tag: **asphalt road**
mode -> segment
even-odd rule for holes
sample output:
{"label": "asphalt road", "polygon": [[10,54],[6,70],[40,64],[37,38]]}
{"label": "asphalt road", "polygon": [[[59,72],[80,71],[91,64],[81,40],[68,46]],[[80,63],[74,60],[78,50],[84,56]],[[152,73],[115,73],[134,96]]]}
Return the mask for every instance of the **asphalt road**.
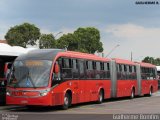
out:
{"label": "asphalt road", "polygon": [[[84,116],[85,117],[80,119],[84,119],[85,118],[94,120],[95,119],[99,120],[100,118],[104,116],[104,118],[109,117],[113,119],[113,115],[116,114],[159,114],[160,112],[160,91],[156,93],[154,93],[152,97],[137,97],[133,99],[125,98],[115,99],[107,100],[103,103],[101,104],[97,104],[93,102],[91,103],[89,103],[74,105],[70,108],[67,110],[62,110],[58,107],[41,107],[31,108],[15,106],[0,106],[0,112],[2,116],[5,116],[5,114],[17,115],[17,114],[23,117],[20,115],[27,116],[25,117],[30,116],[31,119],[34,118],[34,120],[36,119],[40,119],[39,120],[44,117],[46,120],[53,117],[53,115],[55,119],[57,116],[59,120],[62,118],[63,118],[66,120],[66,118],[71,120],[71,119],[75,118],[70,116],[75,116],[76,118],[76,120],[78,120],[79,117],[83,117]],[[48,117],[46,118],[45,116],[46,116]],[[160,119],[160,114],[159,117]],[[69,118],[66,117],[68,116]],[[64,116],[65,114],[65,118]]]}

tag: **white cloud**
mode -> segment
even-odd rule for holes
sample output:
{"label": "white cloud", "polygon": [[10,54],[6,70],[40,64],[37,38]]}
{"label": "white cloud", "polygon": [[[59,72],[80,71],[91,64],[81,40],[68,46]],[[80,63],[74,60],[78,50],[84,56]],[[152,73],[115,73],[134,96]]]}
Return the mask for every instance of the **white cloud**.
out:
{"label": "white cloud", "polygon": [[160,51],[159,53],[160,45],[160,28],[149,28],[133,24],[124,24],[120,25],[111,25],[107,27],[104,31],[106,35],[104,38],[105,39],[109,39],[109,40],[104,42],[105,52],[108,53],[112,48],[118,44],[120,44],[120,46],[114,50],[110,57],[120,57],[128,59],[130,59],[130,55],[132,51],[133,53],[133,58],[134,60],[138,60],[142,59],[147,56],[160,57]]}
{"label": "white cloud", "polygon": [[53,32],[47,29],[42,29],[39,31],[43,34],[51,34],[52,33],[53,35]]}
{"label": "white cloud", "polygon": [[145,28],[145,27],[132,24],[125,24],[123,25],[113,25],[109,26],[106,30],[106,32],[108,32],[112,34],[116,37],[126,39],[128,40],[129,38],[130,40],[134,39],[136,40],[140,38],[142,39],[151,38],[157,39],[157,36],[158,38],[160,32],[160,28]]}

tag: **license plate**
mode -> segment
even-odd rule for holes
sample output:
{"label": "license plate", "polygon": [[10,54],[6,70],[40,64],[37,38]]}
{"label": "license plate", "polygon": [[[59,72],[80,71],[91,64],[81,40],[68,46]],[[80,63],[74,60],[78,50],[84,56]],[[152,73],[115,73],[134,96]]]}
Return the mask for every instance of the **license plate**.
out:
{"label": "license plate", "polygon": [[25,104],[29,102],[26,100],[21,101],[22,104]]}

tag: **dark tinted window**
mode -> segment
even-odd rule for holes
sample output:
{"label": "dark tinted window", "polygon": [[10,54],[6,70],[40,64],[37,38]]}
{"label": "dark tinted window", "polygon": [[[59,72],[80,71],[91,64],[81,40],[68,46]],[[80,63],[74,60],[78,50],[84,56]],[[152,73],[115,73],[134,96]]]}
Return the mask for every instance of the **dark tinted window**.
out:
{"label": "dark tinted window", "polygon": [[79,78],[79,74],[78,65],[78,60],[76,59],[74,59],[72,60],[73,64],[72,72],[73,74],[73,79],[75,79]]}
{"label": "dark tinted window", "polygon": [[101,72],[100,68],[101,70],[100,66],[100,62],[94,62],[96,63],[96,67],[95,74],[96,79],[100,79],[101,73]]}
{"label": "dark tinted window", "polygon": [[156,75],[155,68],[153,68],[141,67],[141,78],[144,80],[149,80],[156,79]]}
{"label": "dark tinted window", "polygon": [[100,62],[100,69],[103,70],[104,70],[104,63],[102,62]]}
{"label": "dark tinted window", "polygon": [[93,63],[92,61],[86,61],[86,75],[87,79],[88,79],[94,78],[95,74],[94,76]]}
{"label": "dark tinted window", "polygon": [[64,58],[61,59],[61,65],[62,63],[61,68],[61,72],[62,74],[61,73],[62,78],[67,79],[71,79],[73,77],[72,74],[72,59]]}
{"label": "dark tinted window", "polygon": [[84,61],[80,60],[79,61],[79,67],[80,79],[84,79],[85,77],[84,65]]}

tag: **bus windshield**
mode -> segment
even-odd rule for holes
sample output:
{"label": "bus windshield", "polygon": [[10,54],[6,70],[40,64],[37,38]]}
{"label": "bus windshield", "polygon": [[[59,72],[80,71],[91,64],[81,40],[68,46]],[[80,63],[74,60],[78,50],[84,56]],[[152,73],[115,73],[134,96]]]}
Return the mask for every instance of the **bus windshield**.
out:
{"label": "bus windshield", "polygon": [[49,82],[50,70],[51,70],[52,62],[53,61],[45,60],[22,60],[20,61],[16,61],[14,62],[11,70],[9,79],[8,84],[8,86],[15,87],[24,87],[28,88],[47,87]]}

